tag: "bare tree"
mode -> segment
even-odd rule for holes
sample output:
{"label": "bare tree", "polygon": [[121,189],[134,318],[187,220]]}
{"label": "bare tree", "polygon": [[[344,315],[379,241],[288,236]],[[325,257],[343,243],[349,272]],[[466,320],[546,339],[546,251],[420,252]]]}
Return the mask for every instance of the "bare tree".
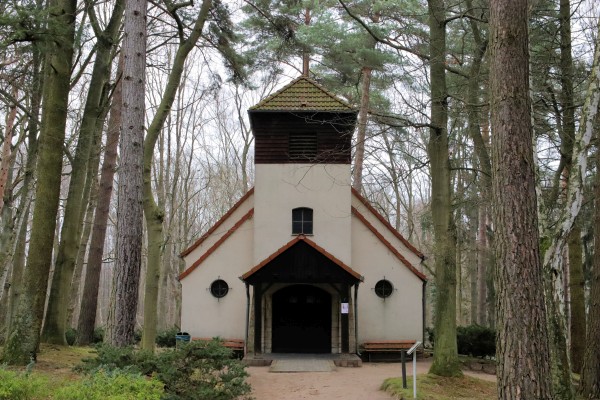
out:
{"label": "bare tree", "polygon": [[107,131],[104,158],[99,186],[98,203],[94,217],[93,228],[84,283],[83,293],[78,322],[76,344],[85,345],[92,342],[96,315],[103,253],[110,205],[113,189],[113,183],[121,123],[122,97],[122,81],[123,55],[121,51],[117,72],[117,81],[113,96]]}
{"label": "bare tree", "polygon": [[36,357],[38,347],[46,297],[46,290],[52,255],[60,188],[63,151],[66,124],[75,31],[76,0],[51,0],[48,5],[49,15],[48,29],[51,40],[46,51],[45,71],[39,157],[37,167],[39,180],[37,187],[26,272],[24,282],[24,295],[20,297],[16,317],[4,349],[3,360],[12,364],[26,364]]}

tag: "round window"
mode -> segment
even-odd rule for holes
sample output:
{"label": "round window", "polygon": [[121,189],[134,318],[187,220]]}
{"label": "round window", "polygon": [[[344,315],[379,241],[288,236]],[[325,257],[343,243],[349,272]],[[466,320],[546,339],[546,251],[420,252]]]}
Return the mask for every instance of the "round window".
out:
{"label": "round window", "polygon": [[228,294],[229,288],[228,283],[221,279],[217,279],[211,284],[210,289],[212,295],[217,298],[222,298]]}
{"label": "round window", "polygon": [[383,280],[378,281],[375,286],[375,292],[378,297],[382,298],[386,298],[390,296],[394,290],[392,285],[391,282],[385,279],[381,279]]}

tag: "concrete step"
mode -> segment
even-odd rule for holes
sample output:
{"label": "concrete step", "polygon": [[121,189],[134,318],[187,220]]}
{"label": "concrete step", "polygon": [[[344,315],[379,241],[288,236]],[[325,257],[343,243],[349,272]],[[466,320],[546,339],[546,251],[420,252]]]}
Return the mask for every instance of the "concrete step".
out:
{"label": "concrete step", "polygon": [[335,371],[336,367],[333,360],[314,359],[287,359],[283,360],[274,360],[270,367],[269,372],[275,372],[279,373],[286,372],[328,372]]}

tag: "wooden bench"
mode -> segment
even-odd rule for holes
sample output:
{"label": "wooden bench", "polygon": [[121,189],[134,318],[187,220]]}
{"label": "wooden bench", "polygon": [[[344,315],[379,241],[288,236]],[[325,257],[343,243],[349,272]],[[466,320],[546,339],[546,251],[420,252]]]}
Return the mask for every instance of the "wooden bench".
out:
{"label": "wooden bench", "polygon": [[[242,339],[228,339],[218,338],[223,346],[232,350],[235,352],[239,352],[243,353],[245,346],[245,341]],[[207,338],[193,337],[192,340],[195,341],[211,341],[216,338]]]}
{"label": "wooden bench", "polygon": [[361,344],[362,353],[363,352],[368,354],[368,361],[371,362],[371,353],[379,352],[380,353],[400,353],[404,351],[408,350],[417,342],[413,340],[401,340],[397,341],[391,340],[393,341],[368,341]]}

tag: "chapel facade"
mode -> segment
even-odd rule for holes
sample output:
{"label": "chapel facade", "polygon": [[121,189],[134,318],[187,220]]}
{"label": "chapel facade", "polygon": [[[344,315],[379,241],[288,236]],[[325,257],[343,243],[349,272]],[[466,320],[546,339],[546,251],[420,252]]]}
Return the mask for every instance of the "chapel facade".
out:
{"label": "chapel facade", "polygon": [[255,141],[255,186],[247,193],[210,229],[182,254],[187,269],[179,276],[182,286],[182,329],[194,337],[209,338],[244,339],[246,353],[314,353],[351,354],[360,353],[360,343],[373,340],[423,340],[425,315],[425,276],[422,269],[423,255],[384,219],[365,198],[351,188],[351,149],[357,114],[356,110],[311,79],[301,76],[248,110]]}

